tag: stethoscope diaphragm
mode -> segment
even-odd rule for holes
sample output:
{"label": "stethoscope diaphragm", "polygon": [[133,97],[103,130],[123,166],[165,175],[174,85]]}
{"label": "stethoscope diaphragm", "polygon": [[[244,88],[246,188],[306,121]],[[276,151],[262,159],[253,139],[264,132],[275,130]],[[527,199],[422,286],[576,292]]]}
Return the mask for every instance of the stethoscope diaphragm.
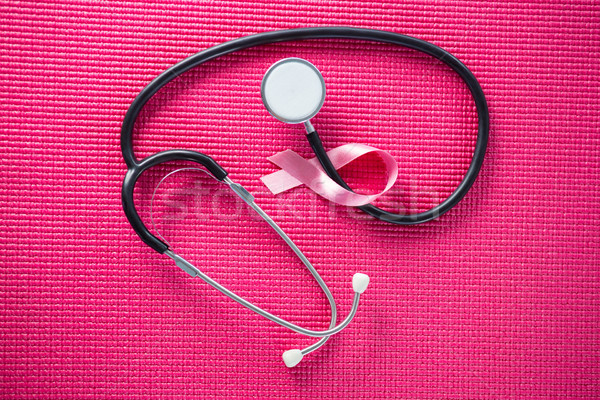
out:
{"label": "stethoscope diaphragm", "polygon": [[293,124],[304,123],[316,115],[324,103],[326,91],[323,77],[319,70],[308,61],[298,58],[286,58],[275,63],[268,69],[263,78],[261,86],[261,96],[264,104],[269,113],[282,122]]}

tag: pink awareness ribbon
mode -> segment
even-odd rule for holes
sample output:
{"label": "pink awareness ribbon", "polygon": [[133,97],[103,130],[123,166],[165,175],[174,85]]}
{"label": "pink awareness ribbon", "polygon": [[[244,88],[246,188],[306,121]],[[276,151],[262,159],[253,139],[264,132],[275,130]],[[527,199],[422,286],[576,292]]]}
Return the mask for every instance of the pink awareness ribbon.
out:
{"label": "pink awareness ribbon", "polygon": [[380,156],[386,167],[388,180],[384,190],[375,194],[365,195],[349,191],[340,186],[325,173],[316,158],[307,160],[291,150],[286,150],[269,157],[267,159],[282,169],[259,178],[274,195],[278,194],[304,184],[321,196],[333,202],[348,206],[360,206],[370,203],[388,191],[394,184],[397,178],[398,172],[397,162],[389,153],[363,144],[346,144],[326,152],[333,165],[337,170],[363,155],[374,152]]}

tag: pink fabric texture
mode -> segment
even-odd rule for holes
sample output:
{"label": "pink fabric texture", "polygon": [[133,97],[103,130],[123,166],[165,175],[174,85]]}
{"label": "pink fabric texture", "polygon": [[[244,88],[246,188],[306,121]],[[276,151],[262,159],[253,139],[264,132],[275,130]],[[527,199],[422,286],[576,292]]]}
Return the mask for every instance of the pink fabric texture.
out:
{"label": "pink fabric texture", "polygon": [[[600,398],[600,161],[599,98],[600,4],[591,1],[413,2],[255,1],[100,2],[76,0],[42,1],[0,1],[0,141],[2,148],[0,184],[0,341],[0,393],[3,398],[396,399],[469,399]],[[425,39],[452,52],[474,72],[488,97],[491,119],[490,142],[482,172],[471,191],[455,209],[425,225],[400,227],[377,221],[351,208],[336,206],[302,186],[274,197],[258,178],[277,170],[266,158],[289,147],[305,158],[313,157],[301,127],[282,124],[269,115],[260,100],[260,79],[270,64],[284,57],[303,57],[321,69],[328,89],[325,104],[313,122],[328,149],[347,143],[360,143],[388,151],[398,162],[398,182],[375,203],[388,211],[417,213],[433,206],[453,192],[470,163],[477,123],[472,100],[463,82],[445,64],[414,51],[393,46],[342,40],[308,41],[270,45],[241,52],[202,65],[169,84],[148,103],[136,124],[134,141],[138,157],[175,147],[208,153],[255,195],[257,201],[286,231],[318,269],[337,300],[341,319],[348,313],[352,299],[351,278],[356,271],[372,277],[354,322],[292,370],[284,367],[280,354],[315,342],[260,318],[186,274],[138,240],[121,209],[120,190],[126,169],[120,153],[120,124],[135,95],[155,76],[184,57],[224,41],[263,31],[318,25],[340,25],[384,29]],[[176,250],[225,286],[275,314],[312,329],[325,329],[330,318],[326,301],[315,282],[276,234],[216,181],[188,171],[168,178],[156,193],[155,225]],[[340,170],[351,187],[364,193],[385,186],[385,171],[374,155]],[[150,227],[149,204],[155,186],[171,167],[151,169],[139,182],[135,197],[141,216]]]}

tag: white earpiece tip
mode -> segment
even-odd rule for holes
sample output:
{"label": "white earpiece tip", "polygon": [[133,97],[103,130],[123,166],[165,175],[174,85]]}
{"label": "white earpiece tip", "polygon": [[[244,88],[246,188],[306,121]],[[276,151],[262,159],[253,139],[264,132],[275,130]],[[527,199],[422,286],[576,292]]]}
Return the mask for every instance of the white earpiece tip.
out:
{"label": "white earpiece tip", "polygon": [[291,368],[295,366],[302,360],[303,356],[301,350],[297,349],[293,349],[284,352],[282,357],[285,364],[288,368]]}
{"label": "white earpiece tip", "polygon": [[353,277],[352,283],[354,292],[361,294],[366,290],[370,280],[369,276],[365,274],[360,273],[356,273]]}

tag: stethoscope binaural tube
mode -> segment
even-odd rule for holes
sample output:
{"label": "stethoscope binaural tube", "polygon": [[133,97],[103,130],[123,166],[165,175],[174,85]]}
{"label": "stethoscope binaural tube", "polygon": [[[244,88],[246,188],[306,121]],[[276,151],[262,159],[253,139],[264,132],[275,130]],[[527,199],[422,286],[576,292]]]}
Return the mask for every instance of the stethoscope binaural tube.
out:
{"label": "stethoscope binaural tube", "polygon": [[[323,346],[330,336],[339,332],[351,322],[356,313],[358,307],[360,296],[367,288],[370,279],[366,274],[356,273],[353,277],[352,283],[354,294],[351,311],[343,322],[336,326],[337,314],[337,308],[331,292],[316,270],[295,244],[275,222],[255,203],[254,198],[244,187],[228,178],[226,171],[210,157],[201,153],[185,150],[172,150],[157,153],[133,164],[129,167],[123,183],[122,200],[125,213],[134,229],[145,243],[156,250],[172,259],[178,267],[193,277],[198,277],[211,286],[233,300],[262,316],[276,323],[294,331],[308,336],[320,338],[317,342],[303,349],[292,349],[283,353],[283,359],[287,367],[293,367],[299,363],[305,355]],[[192,161],[204,166],[215,179],[224,183],[269,224],[289,246],[307,268],[326,296],[331,308],[331,318],[329,329],[322,331],[308,330],[263,310],[227,289],[203,273],[191,263],[176,253],[165,243],[149,232],[139,217],[133,201],[133,191],[138,178],[143,172],[152,167],[162,163],[177,160]]]}

